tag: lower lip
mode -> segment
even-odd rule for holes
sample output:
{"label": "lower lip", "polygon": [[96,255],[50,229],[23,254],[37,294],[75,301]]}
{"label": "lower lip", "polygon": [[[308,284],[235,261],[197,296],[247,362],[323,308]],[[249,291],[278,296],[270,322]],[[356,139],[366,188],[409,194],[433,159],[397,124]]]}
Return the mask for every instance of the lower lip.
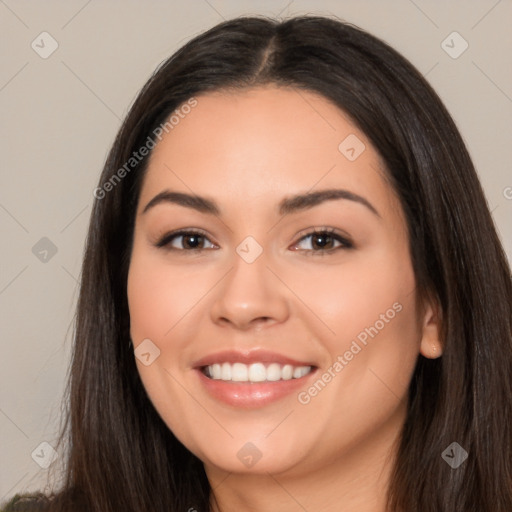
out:
{"label": "lower lip", "polygon": [[260,383],[226,381],[208,378],[200,369],[196,369],[201,383],[212,397],[225,403],[232,406],[249,409],[261,407],[276,401],[295,392],[296,393],[306,385],[307,380],[315,373],[315,369],[305,376],[297,379],[283,380],[272,382],[258,382]]}

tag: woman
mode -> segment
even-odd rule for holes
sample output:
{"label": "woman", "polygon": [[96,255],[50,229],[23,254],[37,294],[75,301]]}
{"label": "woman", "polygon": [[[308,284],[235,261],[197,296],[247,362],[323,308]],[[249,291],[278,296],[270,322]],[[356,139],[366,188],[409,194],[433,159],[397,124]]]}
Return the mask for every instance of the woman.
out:
{"label": "woman", "polygon": [[97,187],[84,260],[69,387],[70,405],[68,428],[69,455],[64,488],[49,499],[41,495],[4,509],[66,511],[161,511],[300,510],[509,512],[512,508],[511,426],[512,422],[512,290],[509,267],[468,152],[441,100],[414,67],[386,44],[352,25],[321,17],[297,17],[282,22],[254,17],[229,20],[194,38],[167,60],[142,89],[118,134]]}

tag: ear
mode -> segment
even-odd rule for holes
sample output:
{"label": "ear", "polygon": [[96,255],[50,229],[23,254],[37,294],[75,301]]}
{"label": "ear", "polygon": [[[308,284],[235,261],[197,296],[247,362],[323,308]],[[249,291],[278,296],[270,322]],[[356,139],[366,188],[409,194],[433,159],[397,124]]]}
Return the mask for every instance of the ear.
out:
{"label": "ear", "polygon": [[429,359],[435,359],[441,356],[443,349],[440,337],[441,327],[441,310],[438,301],[431,299],[426,301],[420,321],[422,322],[422,335],[420,347],[420,353],[425,357]]}

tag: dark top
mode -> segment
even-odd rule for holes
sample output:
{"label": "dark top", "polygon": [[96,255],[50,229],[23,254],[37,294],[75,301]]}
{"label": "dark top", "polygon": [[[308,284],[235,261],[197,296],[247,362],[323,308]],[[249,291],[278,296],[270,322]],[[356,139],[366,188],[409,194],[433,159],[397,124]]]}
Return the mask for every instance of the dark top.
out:
{"label": "dark top", "polygon": [[0,509],[0,512],[46,512],[49,501],[47,497],[40,493],[34,493],[32,494],[22,494],[24,495],[17,494]]}

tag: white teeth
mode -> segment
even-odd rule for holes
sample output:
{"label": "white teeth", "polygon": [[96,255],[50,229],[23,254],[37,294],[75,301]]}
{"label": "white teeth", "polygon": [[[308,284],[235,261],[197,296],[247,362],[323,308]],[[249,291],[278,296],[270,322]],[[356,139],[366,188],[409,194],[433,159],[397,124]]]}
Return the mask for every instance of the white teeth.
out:
{"label": "white teeth", "polygon": [[215,379],[221,379],[221,365],[219,364],[213,364],[211,367],[212,378]]}
{"label": "white teeth", "polygon": [[293,366],[291,365],[285,365],[282,370],[282,379],[285,380],[289,380],[293,378]]}
{"label": "white teeth", "polygon": [[302,366],[303,367],[295,367],[293,370],[293,378],[300,378],[308,374],[310,370],[310,367],[306,367]]}
{"label": "white teeth", "polygon": [[270,381],[277,381],[281,379],[281,367],[278,363],[273,363],[268,366],[267,371],[267,380]]}
{"label": "white teeth", "polygon": [[283,365],[277,363],[273,363],[266,365],[263,363],[255,363],[248,365],[241,363],[236,363],[232,364],[225,362],[221,364],[217,363],[204,368],[204,373],[211,378],[217,380],[240,382],[261,382],[268,381],[273,382],[283,380],[297,379],[305,376],[311,372],[312,366],[301,366],[295,367],[289,364]]}
{"label": "white teeth", "polygon": [[221,379],[224,380],[230,380],[232,379],[232,375],[231,366],[229,363],[223,363],[222,367],[221,368]]}
{"label": "white teeth", "polygon": [[[249,380],[248,374],[248,370],[247,365],[240,363],[234,363],[231,368],[231,379],[221,379],[224,380],[230,380],[240,382],[245,382]],[[224,363],[224,365],[229,365],[229,363]]]}
{"label": "white teeth", "polygon": [[252,382],[261,382],[267,380],[267,374],[265,366],[261,363],[257,363],[249,365],[249,380]]}

